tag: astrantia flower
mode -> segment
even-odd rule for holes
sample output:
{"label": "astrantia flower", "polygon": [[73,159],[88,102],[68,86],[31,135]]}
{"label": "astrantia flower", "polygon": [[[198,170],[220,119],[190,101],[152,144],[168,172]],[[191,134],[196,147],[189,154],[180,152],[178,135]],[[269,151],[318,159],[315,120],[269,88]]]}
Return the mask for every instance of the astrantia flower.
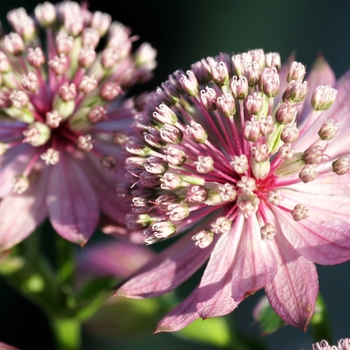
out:
{"label": "astrantia flower", "polygon": [[[90,13],[85,7],[73,2],[66,1],[55,5],[47,2],[36,7],[35,16],[29,17],[23,8],[9,12],[7,17],[14,31],[3,37],[0,44],[0,147],[1,151],[0,184],[0,250],[6,250],[28,236],[48,215],[56,231],[66,239],[83,245],[97,227],[100,211],[117,220],[120,214],[115,209],[116,164],[124,161],[122,153],[126,135],[122,130],[128,126],[132,111],[132,102],[123,102],[122,96],[125,90],[135,83],[148,80],[155,65],[155,50],[144,43],[133,56],[131,50],[134,39],[127,28],[118,22],[111,23],[110,15],[99,12]],[[96,52],[101,38],[106,48]],[[45,38],[45,43],[41,43],[40,37]]]}
{"label": "astrantia flower", "polygon": [[291,61],[280,69],[279,54],[256,50],[233,56],[224,54],[195,63],[187,74],[176,72],[155,92],[144,113],[136,118],[135,128],[140,130],[139,136],[128,140],[125,148],[134,155],[125,162],[130,176],[135,180],[129,194],[132,198],[132,212],[126,217],[129,228],[142,230],[147,244],[185,232],[184,236],[143,268],[120,288],[116,294],[138,298],[157,296],[176,288],[210,258],[199,285],[185,301],[170,312],[158,325],[158,331],[173,331],[183,328],[198,317],[205,318],[229,314],[246,297],[263,287],[273,308],[281,318],[290,324],[305,329],[313,312],[318,290],[318,279],[315,264],[336,264],[350,259],[349,174],[350,164],[348,95],[350,91],[349,74],[339,81],[336,94],[334,76],[324,59],[320,58],[305,82],[305,66]]}
{"label": "astrantia flower", "polygon": [[337,345],[331,346],[327,341],[323,340],[312,345],[312,349],[315,350],[349,350],[350,348],[350,340],[349,338],[345,338],[340,340],[339,340]]}

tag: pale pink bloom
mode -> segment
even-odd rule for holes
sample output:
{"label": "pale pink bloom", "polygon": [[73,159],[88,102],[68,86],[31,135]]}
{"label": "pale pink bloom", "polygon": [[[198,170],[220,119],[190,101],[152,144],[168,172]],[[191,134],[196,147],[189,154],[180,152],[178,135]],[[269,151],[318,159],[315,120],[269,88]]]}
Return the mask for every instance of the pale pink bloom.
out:
{"label": "pale pink bloom", "polygon": [[132,199],[132,211],[126,218],[129,229],[140,229],[147,245],[184,232],[182,237],[171,246],[163,251],[117,290],[116,294],[136,298],[153,297],[171,291],[187,279],[209,259],[208,264],[198,286],[187,299],[175,308],[159,323],[156,331],[177,331],[200,317],[204,319],[229,314],[248,296],[263,288],[273,309],[287,323],[305,330],[312,316],[319,287],[315,263],[326,265],[338,264],[350,259],[350,218],[348,209],[350,205],[350,159],[349,116],[350,72],[336,83],[333,72],[323,58],[319,58],[305,81],[305,67],[292,59],[280,69],[278,53],[266,54],[260,49],[237,55],[221,54],[214,58],[210,57],[195,64],[187,74],[177,71],[154,94],[146,106],[144,114],[137,116],[134,126],[139,132],[139,137],[128,140],[125,148],[134,155],[128,159],[126,165],[134,184],[129,193]]}
{"label": "pale pink bloom", "polygon": [[345,338],[340,340],[339,340],[337,344],[332,346],[325,340],[315,343],[312,346],[312,350],[350,350],[350,340],[349,338]]}
{"label": "pale pink bloom", "polygon": [[[48,217],[55,230],[67,240],[84,245],[97,226],[101,212],[112,220],[121,220],[121,213],[114,208],[120,202],[115,191],[117,180],[125,178],[120,166],[125,158],[124,144],[127,137],[125,131],[130,127],[130,119],[133,114],[133,101],[123,98],[125,91],[134,84],[148,79],[154,66],[154,50],[149,46],[132,54],[132,43],[136,37],[130,37],[130,30],[119,23],[112,23],[109,15],[98,12],[92,13],[84,6],[74,2],[66,1],[53,5],[47,2],[35,9],[36,22],[22,9],[10,11],[8,18],[15,32],[4,36],[0,52],[0,75],[2,83],[0,90],[0,180],[0,250],[6,250],[24,239]],[[107,46],[97,53],[96,48],[101,38]],[[105,58],[109,56],[112,51],[114,56],[109,58],[109,66],[105,66]],[[46,41],[43,45],[39,39],[43,37]]]}

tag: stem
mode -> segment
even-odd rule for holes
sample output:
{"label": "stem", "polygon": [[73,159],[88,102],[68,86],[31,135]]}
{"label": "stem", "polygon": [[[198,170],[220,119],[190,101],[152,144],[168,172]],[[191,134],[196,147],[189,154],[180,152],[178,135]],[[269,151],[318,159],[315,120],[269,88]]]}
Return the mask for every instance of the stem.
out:
{"label": "stem", "polygon": [[58,279],[62,285],[67,284],[71,285],[73,282],[75,265],[74,262],[74,248],[72,243],[64,239],[57,234],[55,235],[56,243],[56,247],[57,269],[57,275]]}
{"label": "stem", "polygon": [[56,350],[76,350],[80,349],[81,343],[81,322],[76,318],[67,318],[52,316],[50,320],[51,322],[53,334],[56,346]]}

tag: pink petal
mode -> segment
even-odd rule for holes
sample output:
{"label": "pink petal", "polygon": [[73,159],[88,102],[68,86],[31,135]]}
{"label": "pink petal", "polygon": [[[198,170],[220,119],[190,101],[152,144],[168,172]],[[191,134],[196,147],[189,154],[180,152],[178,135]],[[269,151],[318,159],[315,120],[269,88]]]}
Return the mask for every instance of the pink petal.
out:
{"label": "pink petal", "polygon": [[135,298],[155,297],[168,292],[172,290],[178,286],[194,273],[200,267],[201,267],[208,258],[214,246],[214,242],[208,247],[204,249],[196,247],[192,239],[193,232],[183,237],[177,242],[163,251],[149,263],[142,268],[130,279],[125,283],[116,291],[116,295],[118,295]]}
{"label": "pink petal", "polygon": [[7,150],[5,154],[1,156],[0,185],[0,198],[12,193],[12,180],[17,176],[22,174],[36,151],[33,147],[27,144],[21,144]]}
{"label": "pink petal", "polygon": [[46,182],[45,177],[41,176],[37,180],[32,176],[29,188],[23,194],[19,195],[15,194],[7,196],[1,201],[0,206],[0,250],[7,250],[23,240],[33,232],[44,220],[47,216],[47,212],[45,202],[45,192],[41,187],[45,187]]}
{"label": "pink petal", "polygon": [[266,285],[265,290],[270,303],[275,312],[286,322],[305,331],[313,313],[319,287],[317,273],[315,265],[311,262],[298,254],[282,235],[277,233],[272,243],[278,262],[278,271],[274,280]]}
{"label": "pink petal", "polygon": [[154,333],[165,332],[173,332],[178,331],[184,328],[194,321],[199,318],[199,316],[196,310],[197,287],[185,300],[170,311],[158,324],[156,329]]}
{"label": "pink petal", "polygon": [[237,307],[238,303],[233,300],[231,290],[233,261],[235,257],[235,253],[241,237],[244,223],[244,218],[240,215],[236,219],[230,232],[222,235],[218,241],[211,255],[207,266],[201,280],[198,290],[197,303],[197,311],[201,318],[205,318],[225,315],[231,312]]}
{"label": "pink petal", "polygon": [[48,190],[47,203],[49,211],[50,220],[55,230],[64,238],[70,241],[81,245],[85,244],[94,231],[98,223],[99,213],[96,195],[92,188],[90,183],[84,173],[76,163],[62,152],[59,163],[51,167]]}
{"label": "pink petal", "polygon": [[271,248],[271,241],[261,239],[260,226],[257,220],[256,216],[252,216],[246,220],[242,229],[243,233],[237,250],[233,268],[232,279],[232,296],[235,301],[239,302],[263,287],[268,283],[271,282],[276,275],[278,264],[274,253]]}
{"label": "pink petal", "polygon": [[99,206],[102,212],[106,214],[109,217],[121,223],[124,223],[125,214],[130,208],[130,203],[123,201],[117,197],[116,188],[118,182],[116,176],[111,176],[107,170],[103,169],[100,163],[97,163],[90,158],[89,159],[89,170],[86,175],[88,176],[90,182],[94,188],[95,192],[98,197]]}
{"label": "pink petal", "polygon": [[[350,259],[350,219],[348,213],[349,197],[343,196],[345,202],[338,200],[338,203],[332,201],[338,196],[327,196],[317,195],[317,201],[312,201],[314,194],[300,194],[302,201],[309,209],[309,217],[302,220],[296,223],[290,214],[278,209],[274,210],[275,214],[278,219],[276,223],[278,231],[281,231],[295,249],[307,259],[319,264],[330,265],[341,263]],[[296,201],[288,200],[283,201],[288,203],[287,207],[293,208],[296,204],[300,203],[296,197]],[[341,220],[341,213],[348,221]],[[341,210],[338,214],[337,209],[340,204]],[[290,195],[297,196],[298,192],[294,192]],[[324,209],[331,205],[331,210]]]}

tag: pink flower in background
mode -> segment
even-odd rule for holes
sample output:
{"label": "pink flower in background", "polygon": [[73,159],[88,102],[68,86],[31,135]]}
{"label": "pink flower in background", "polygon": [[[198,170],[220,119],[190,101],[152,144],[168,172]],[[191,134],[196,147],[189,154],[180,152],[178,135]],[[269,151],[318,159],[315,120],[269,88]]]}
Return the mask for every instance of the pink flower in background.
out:
{"label": "pink flower in background", "polygon": [[19,349],[14,347],[1,342],[0,343],[0,350],[19,350]]}
{"label": "pink flower in background", "polygon": [[345,338],[340,340],[339,340],[337,345],[331,346],[327,341],[323,340],[312,345],[312,349],[315,350],[349,350],[350,348],[350,340],[349,338]]}
{"label": "pink flower in background", "polygon": [[140,270],[117,290],[117,295],[138,298],[154,297],[173,290],[209,260],[199,285],[186,300],[176,307],[159,323],[156,331],[177,331],[200,317],[204,319],[229,314],[247,297],[263,287],[271,306],[282,319],[292,325],[305,330],[312,316],[319,287],[315,264],[339,264],[350,258],[350,219],[348,209],[350,205],[350,150],[348,97],[350,92],[350,74],[343,76],[336,85],[333,72],[323,58],[319,58],[305,81],[305,66],[290,59],[281,69],[279,54],[253,50],[239,55],[221,54],[214,58],[210,57],[194,64],[187,74],[177,71],[150,98],[143,114],[137,116],[134,125],[140,136],[127,139],[126,148],[133,156],[127,159],[126,166],[134,184],[124,196],[132,198],[132,212],[127,215],[128,228],[142,231],[145,243],[150,244],[184,232],[182,237]]}
{"label": "pink flower in background", "polygon": [[[123,147],[133,111],[133,102],[123,99],[124,91],[134,84],[148,80],[155,65],[155,50],[148,44],[142,44],[136,52],[132,54],[132,43],[137,37],[130,37],[130,30],[117,22],[112,23],[109,14],[88,11],[85,5],[81,6],[74,2],[67,1],[53,5],[47,2],[36,7],[34,17],[29,17],[23,7],[9,12],[7,17],[14,31],[2,38],[0,52],[0,76],[1,80],[0,95],[0,146],[1,151],[0,184],[0,250],[6,250],[24,239],[48,216],[55,230],[67,240],[84,245],[97,226],[101,212],[114,221],[122,215],[114,209],[118,203],[115,193],[116,181],[125,176],[119,169],[125,158]],[[99,53],[96,48],[101,40],[107,44]],[[40,37],[45,38],[45,43],[41,44]]]}
{"label": "pink flower in background", "polygon": [[90,276],[108,276],[120,278],[126,278],[151,259],[154,255],[151,250],[145,247],[117,241],[109,241],[105,242],[103,241],[91,246],[87,246],[77,254],[77,268],[79,272],[79,277],[83,274]]}

